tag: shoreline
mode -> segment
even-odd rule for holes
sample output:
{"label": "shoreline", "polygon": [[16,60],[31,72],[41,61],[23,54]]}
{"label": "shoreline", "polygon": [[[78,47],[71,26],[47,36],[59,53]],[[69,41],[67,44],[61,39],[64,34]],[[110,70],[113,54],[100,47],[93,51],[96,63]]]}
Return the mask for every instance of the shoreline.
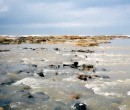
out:
{"label": "shoreline", "polygon": [[77,46],[97,46],[102,43],[111,43],[108,41],[116,38],[120,38],[125,39],[130,37],[126,36],[34,36],[18,37],[2,36],[0,36],[0,44],[23,44],[27,43],[36,44],[60,44],[64,43],[71,44]]}

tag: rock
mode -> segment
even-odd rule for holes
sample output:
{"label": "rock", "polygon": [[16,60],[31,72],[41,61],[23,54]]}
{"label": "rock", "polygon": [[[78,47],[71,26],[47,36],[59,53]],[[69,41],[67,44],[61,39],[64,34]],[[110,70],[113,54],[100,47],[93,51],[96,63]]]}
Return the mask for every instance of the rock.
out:
{"label": "rock", "polygon": [[79,75],[77,78],[81,80],[83,80],[85,81],[89,78],[88,77],[87,75]]}
{"label": "rock", "polygon": [[82,66],[83,70],[89,70],[94,68],[94,66],[93,65],[89,65],[83,64]]}
{"label": "rock", "polygon": [[87,75],[81,74],[83,75],[79,75],[77,78],[81,80],[87,81],[89,79],[96,78],[100,78],[100,76],[96,75]]}
{"label": "rock", "polygon": [[76,110],[87,110],[87,105],[83,103],[75,103],[74,108],[75,106]]}
{"label": "rock", "polygon": [[108,71],[106,69],[102,69],[102,71]]}
{"label": "rock", "polygon": [[71,50],[71,52],[77,52],[90,53],[94,53],[94,51],[89,50],[85,50],[79,49],[81,50]]}
{"label": "rock", "polygon": [[11,50],[0,50],[0,52],[6,52]]}
{"label": "rock", "polygon": [[22,48],[25,49],[29,49],[26,47]]}
{"label": "rock", "polygon": [[35,64],[30,65],[33,67],[37,67],[37,65]]}
{"label": "rock", "polygon": [[70,99],[79,99],[80,97],[80,95],[78,94],[72,94],[71,96],[70,94]]}
{"label": "rock", "polygon": [[71,64],[70,67],[73,68],[77,68],[78,66],[78,62],[74,62],[74,64]]}
{"label": "rock", "polygon": [[99,78],[101,76],[96,75],[92,75],[93,78]]}
{"label": "rock", "polygon": [[60,68],[60,65],[54,65],[52,64],[48,66],[51,68]]}
{"label": "rock", "polygon": [[43,77],[44,77],[44,76],[43,72],[36,73],[40,76]]}
{"label": "rock", "polygon": [[63,66],[70,66],[71,68],[75,68],[79,67],[78,64],[78,62],[74,62],[73,64],[63,64]]}
{"label": "rock", "polygon": [[20,73],[25,72],[23,70],[19,70],[17,73],[19,74]]}
{"label": "rock", "polygon": [[108,76],[102,76],[102,78],[107,79],[111,78]]}
{"label": "rock", "polygon": [[32,49],[33,51],[37,49]]}
{"label": "rock", "polygon": [[27,97],[29,98],[33,98],[33,96],[31,94]]}
{"label": "rock", "polygon": [[55,48],[53,49],[59,51],[59,48]]}

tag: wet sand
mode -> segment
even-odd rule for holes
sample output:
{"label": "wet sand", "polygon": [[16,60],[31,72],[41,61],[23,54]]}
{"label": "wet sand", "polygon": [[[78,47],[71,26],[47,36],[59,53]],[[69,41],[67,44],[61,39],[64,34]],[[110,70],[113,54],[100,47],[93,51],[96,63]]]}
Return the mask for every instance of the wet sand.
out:
{"label": "wet sand", "polygon": [[74,45],[77,40],[76,38],[73,43],[70,39],[64,43],[58,42],[45,42],[42,44],[15,44],[5,45],[1,44],[0,49],[1,50],[0,55],[0,109],[9,110],[78,110],[74,105],[77,103],[82,103],[86,105],[86,110],[129,110],[130,106],[130,76],[129,71],[130,63],[130,45],[129,43],[130,39],[114,39],[102,41],[104,44],[98,43],[98,47],[97,45],[90,46],[86,45]]}

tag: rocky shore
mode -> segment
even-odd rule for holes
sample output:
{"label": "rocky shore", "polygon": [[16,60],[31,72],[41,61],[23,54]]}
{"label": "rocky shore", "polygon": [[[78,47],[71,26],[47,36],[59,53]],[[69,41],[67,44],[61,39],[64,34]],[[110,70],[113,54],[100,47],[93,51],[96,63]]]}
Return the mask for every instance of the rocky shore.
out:
{"label": "rocky shore", "polygon": [[4,36],[0,36],[0,44],[21,44],[25,43],[40,44],[61,44],[65,43],[74,45],[75,46],[98,46],[98,44],[105,43],[110,43],[109,40],[111,40],[115,38],[129,38],[126,36],[34,36],[18,37],[14,37]]}
{"label": "rocky shore", "polygon": [[[101,60],[99,59],[93,59],[96,54],[98,45],[104,43],[111,43],[111,40],[118,38],[126,39],[128,36],[47,36],[41,36],[15,37],[11,38],[7,36],[3,38],[1,35],[0,40],[1,47],[0,48],[0,110],[105,110],[103,109],[119,110],[119,105],[121,98],[118,100],[114,98],[97,95],[91,90],[85,86],[91,82],[98,81],[110,81],[112,77],[107,74],[108,70],[104,67],[99,67]],[[106,100],[106,104],[102,105],[103,101],[100,101],[102,98]],[[115,103],[109,107],[106,106],[111,104],[110,102],[111,100]],[[99,72],[104,73],[99,75]],[[102,53],[105,51],[99,51]],[[100,102],[96,102],[97,99]],[[4,45],[9,44],[11,45]]]}

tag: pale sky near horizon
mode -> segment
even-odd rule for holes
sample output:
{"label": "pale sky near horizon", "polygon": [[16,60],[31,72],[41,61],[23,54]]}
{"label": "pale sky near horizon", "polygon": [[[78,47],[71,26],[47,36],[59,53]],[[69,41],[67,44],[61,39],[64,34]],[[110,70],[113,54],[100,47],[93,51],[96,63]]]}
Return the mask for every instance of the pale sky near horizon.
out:
{"label": "pale sky near horizon", "polygon": [[122,34],[126,34],[130,35],[130,0],[0,0],[0,35],[4,34],[11,35],[29,35],[27,34],[36,35],[105,35]]}

